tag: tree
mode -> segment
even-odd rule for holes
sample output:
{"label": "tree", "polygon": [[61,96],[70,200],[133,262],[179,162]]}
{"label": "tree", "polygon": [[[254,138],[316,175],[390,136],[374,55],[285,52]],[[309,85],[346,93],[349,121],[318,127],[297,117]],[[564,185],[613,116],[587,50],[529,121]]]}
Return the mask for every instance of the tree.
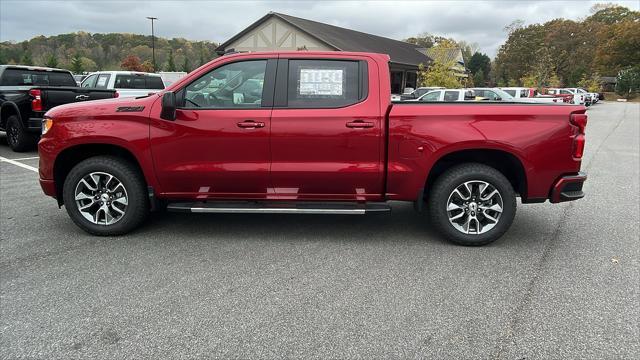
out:
{"label": "tree", "polygon": [[402,41],[416,45],[419,47],[424,48],[430,48],[434,46],[435,41],[434,36],[430,34],[425,32],[416,36],[405,39]]}
{"label": "tree", "polygon": [[627,69],[620,71],[617,77],[616,90],[615,88],[616,93],[627,98],[632,98],[636,96],[640,91],[640,66],[635,66],[635,67]]}
{"label": "tree", "polygon": [[480,71],[484,74],[489,74],[491,67],[491,59],[485,54],[476,51],[471,57],[467,63],[467,69],[474,75]]}
{"label": "tree", "polygon": [[55,55],[54,54],[50,54],[46,61],[45,66],[48,67],[53,68],[57,68],[58,66],[58,61]]}
{"label": "tree", "polygon": [[187,72],[187,73],[191,71],[188,57],[186,56],[185,55],[184,62],[182,67],[182,71]]}
{"label": "tree", "polygon": [[170,72],[175,72],[176,70],[175,62],[174,61],[173,50],[170,50],[168,60],[167,71]]}
{"label": "tree", "polygon": [[486,81],[484,73],[485,72],[481,69],[480,68],[473,76],[473,83],[478,87],[482,87],[486,85]]}
{"label": "tree", "polygon": [[154,72],[154,70],[153,63],[150,61],[152,60],[146,60],[140,65],[141,71],[148,72]]}
{"label": "tree", "polygon": [[84,71],[84,67],[82,61],[82,57],[79,53],[75,53],[75,54],[71,60],[71,71],[76,74],[80,74]]}
{"label": "tree", "polygon": [[625,21],[640,21],[640,12],[630,10],[628,8],[610,3],[606,4],[595,4],[591,9],[592,15],[585,20],[588,21],[592,21],[610,25],[619,23]]}
{"label": "tree", "polygon": [[597,38],[599,45],[595,53],[594,62],[596,70],[607,76],[613,76],[619,71],[640,63],[640,21],[625,21],[607,26],[601,29]]}
{"label": "tree", "polygon": [[125,59],[123,59],[120,65],[120,66],[123,70],[134,71],[143,71],[140,61],[140,60],[141,59],[136,56],[132,55],[128,55]]}
{"label": "tree", "polygon": [[205,56],[204,51],[202,48],[199,53],[199,66],[201,66],[205,64],[207,62]]}
{"label": "tree", "polygon": [[427,69],[421,64],[419,65],[418,76],[420,86],[438,86],[446,88],[456,88],[461,87],[461,83],[451,70],[453,64],[434,61]]}
{"label": "tree", "polygon": [[592,76],[587,76],[587,74],[584,74],[579,82],[577,83],[579,87],[583,88],[590,92],[600,92],[602,89],[602,85],[600,81],[600,76],[597,72],[590,75]]}
{"label": "tree", "polygon": [[21,64],[24,65],[34,65],[33,62],[31,55],[32,54],[28,51],[24,53],[20,61]]}

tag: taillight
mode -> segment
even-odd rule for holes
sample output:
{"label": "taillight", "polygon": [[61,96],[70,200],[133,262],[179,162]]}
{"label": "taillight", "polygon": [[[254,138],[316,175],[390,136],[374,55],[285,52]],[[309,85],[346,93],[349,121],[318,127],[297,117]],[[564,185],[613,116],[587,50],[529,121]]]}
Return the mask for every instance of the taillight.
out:
{"label": "taillight", "polygon": [[587,114],[572,114],[570,120],[571,124],[572,124],[578,128],[578,134],[574,137],[573,148],[573,157],[577,159],[582,158],[584,152],[585,142],[585,133],[587,122]]}
{"label": "taillight", "polygon": [[574,125],[578,127],[580,135],[581,134],[585,134],[585,131],[587,123],[587,115],[585,114],[573,114],[572,113],[570,122]]}
{"label": "taillight", "polygon": [[31,105],[32,111],[38,112],[42,112],[42,107],[41,90],[37,89],[33,89],[29,90],[29,95],[33,98],[31,102]]}
{"label": "taillight", "polygon": [[118,98],[119,96],[119,94],[116,90],[113,95],[114,98]]}

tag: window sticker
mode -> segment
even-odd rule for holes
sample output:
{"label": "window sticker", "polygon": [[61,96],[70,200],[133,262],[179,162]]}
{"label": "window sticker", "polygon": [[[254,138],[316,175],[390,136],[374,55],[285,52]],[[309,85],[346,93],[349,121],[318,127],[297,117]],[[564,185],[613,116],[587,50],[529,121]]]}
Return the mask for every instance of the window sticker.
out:
{"label": "window sticker", "polygon": [[339,96],[343,95],[343,69],[300,69],[300,74],[299,95]]}
{"label": "window sticker", "polygon": [[108,77],[104,76],[102,76],[98,78],[97,87],[102,87],[106,86],[106,84]]}

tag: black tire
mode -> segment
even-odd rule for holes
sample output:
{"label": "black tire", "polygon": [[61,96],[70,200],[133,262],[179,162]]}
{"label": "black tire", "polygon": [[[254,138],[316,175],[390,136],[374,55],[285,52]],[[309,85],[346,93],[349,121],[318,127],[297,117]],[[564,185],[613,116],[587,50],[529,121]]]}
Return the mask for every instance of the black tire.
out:
{"label": "black tire", "polygon": [[[437,178],[429,194],[428,207],[431,222],[444,237],[458,244],[468,246],[481,246],[492,242],[500,238],[510,227],[515,216],[516,208],[516,196],[511,184],[504,175],[495,169],[486,165],[477,163],[468,163],[453,167]],[[502,212],[495,226],[486,232],[478,234],[469,234],[455,228],[449,219],[449,213],[447,209],[449,198],[456,188],[469,181],[480,181],[488,183],[499,192],[502,200]]]}
{"label": "black tire", "polygon": [[[75,224],[90,234],[101,236],[110,236],[126,234],[139,226],[145,219],[149,212],[149,201],[144,178],[136,166],[123,159],[111,156],[96,156],[84,160],[73,167],[65,180],[63,190],[63,197],[66,210]],[[100,172],[112,175],[122,184],[126,191],[128,203],[123,216],[116,222],[109,225],[93,223],[82,215],[75,199],[76,188],[82,179],[94,172]]]}
{"label": "black tire", "polygon": [[7,141],[10,148],[16,152],[22,152],[32,150],[35,146],[38,140],[38,135],[27,132],[17,115],[10,115],[7,120],[6,127]]}

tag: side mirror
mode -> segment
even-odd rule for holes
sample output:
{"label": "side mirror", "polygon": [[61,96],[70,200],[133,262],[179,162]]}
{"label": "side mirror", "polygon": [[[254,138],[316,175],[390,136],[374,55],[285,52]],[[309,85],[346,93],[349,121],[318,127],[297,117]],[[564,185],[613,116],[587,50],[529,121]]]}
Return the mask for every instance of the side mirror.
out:
{"label": "side mirror", "polygon": [[167,92],[163,94],[162,101],[162,107],[160,117],[163,119],[172,121],[176,119],[176,98],[175,93],[171,92]]}
{"label": "side mirror", "polygon": [[497,97],[496,96],[495,101],[502,101],[502,98],[501,97]]}

